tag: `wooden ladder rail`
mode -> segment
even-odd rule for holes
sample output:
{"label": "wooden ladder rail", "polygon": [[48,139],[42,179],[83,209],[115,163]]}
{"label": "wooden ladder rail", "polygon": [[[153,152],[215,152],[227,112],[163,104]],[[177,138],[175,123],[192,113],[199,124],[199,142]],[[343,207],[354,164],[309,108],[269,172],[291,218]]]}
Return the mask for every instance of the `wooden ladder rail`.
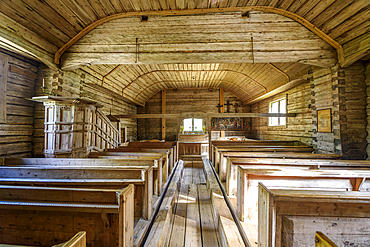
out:
{"label": "wooden ladder rail", "polygon": [[210,160],[208,160],[209,165],[211,168],[213,172],[219,186],[222,192],[222,194],[227,205],[229,209],[235,223],[239,231],[241,237],[243,241],[245,246],[250,247],[252,247],[242,226],[232,205],[221,182],[220,181],[218,176]]}
{"label": "wooden ladder rail", "polygon": [[163,190],[162,194],[158,200],[158,205],[156,208],[156,209],[152,215],[152,217],[138,246],[140,247],[144,247],[147,243],[146,244],[149,235],[151,231],[155,221],[161,208],[161,206],[166,195],[168,189],[171,183],[173,178],[177,171],[177,169],[182,169],[183,167],[183,161],[178,161],[173,169],[173,170],[168,179],[163,189]]}

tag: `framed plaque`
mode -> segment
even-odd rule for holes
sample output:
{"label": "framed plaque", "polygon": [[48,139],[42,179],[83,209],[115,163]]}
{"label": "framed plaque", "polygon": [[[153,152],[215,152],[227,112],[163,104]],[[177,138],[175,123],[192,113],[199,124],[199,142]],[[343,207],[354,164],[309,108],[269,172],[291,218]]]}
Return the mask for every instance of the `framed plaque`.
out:
{"label": "framed plaque", "polygon": [[321,110],[318,110],[317,112],[317,116],[318,132],[332,132],[331,125],[331,109],[325,109]]}

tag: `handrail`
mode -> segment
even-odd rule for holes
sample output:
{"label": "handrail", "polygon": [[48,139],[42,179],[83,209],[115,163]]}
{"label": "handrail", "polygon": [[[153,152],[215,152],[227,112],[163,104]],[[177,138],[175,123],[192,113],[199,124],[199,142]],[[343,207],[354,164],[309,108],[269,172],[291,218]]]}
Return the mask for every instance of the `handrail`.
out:
{"label": "handrail", "polygon": [[[117,148],[119,143],[119,139],[118,141],[119,136],[119,132],[118,130],[112,123],[108,118],[100,109],[96,109],[96,115],[99,116],[100,116],[101,120],[107,124],[112,132],[118,137],[116,138],[114,138],[111,134],[104,130],[94,122],[91,124],[93,124],[95,128],[99,129],[102,133],[100,134],[94,130],[99,137],[103,139],[109,143],[115,148]],[[107,139],[111,139],[113,142],[113,143],[110,141]],[[104,134],[105,138],[103,136]]]}
{"label": "handrail", "polygon": [[243,228],[230,201],[227,195],[225,190],[222,185],[214,168],[211,161],[208,159],[209,164],[212,169],[213,172],[221,190],[226,203],[229,209],[235,223],[238,229],[245,246],[249,247],[253,247],[252,246],[248,240],[246,233],[245,233]]}
{"label": "handrail", "polygon": [[172,172],[168,178],[168,179],[163,190],[162,194],[158,200],[158,205],[154,213],[153,213],[151,221],[150,221],[146,230],[140,243],[139,247],[144,247],[146,243],[148,237],[152,227],[157,217],[161,205],[163,201],[169,186],[175,173],[176,173],[177,169],[179,166],[180,161],[177,161],[175,167],[174,167]]}

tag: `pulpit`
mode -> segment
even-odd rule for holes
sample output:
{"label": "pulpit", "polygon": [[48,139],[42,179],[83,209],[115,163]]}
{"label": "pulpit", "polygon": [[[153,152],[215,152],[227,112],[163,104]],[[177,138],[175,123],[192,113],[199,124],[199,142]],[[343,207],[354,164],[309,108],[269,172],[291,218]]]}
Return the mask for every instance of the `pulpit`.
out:
{"label": "pulpit", "polygon": [[44,155],[48,158],[81,158],[88,157],[89,153],[94,150],[101,151],[108,148],[114,148],[118,147],[119,139],[119,133],[117,129],[111,122],[107,116],[99,109],[102,106],[93,100],[82,98],[73,98],[53,96],[43,96],[31,98],[35,101],[44,103],[45,109],[45,119],[44,126],[45,138]]}

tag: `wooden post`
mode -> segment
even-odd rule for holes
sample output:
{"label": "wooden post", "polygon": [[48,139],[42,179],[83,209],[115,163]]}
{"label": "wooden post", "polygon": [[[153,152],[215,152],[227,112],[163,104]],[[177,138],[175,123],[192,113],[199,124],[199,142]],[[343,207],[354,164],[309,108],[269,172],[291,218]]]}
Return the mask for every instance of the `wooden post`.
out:
{"label": "wooden post", "polygon": [[[220,88],[220,98],[219,96],[220,100],[219,104],[220,106],[220,113],[224,113],[224,95],[223,90],[224,89]],[[221,137],[225,137],[225,131],[220,131],[220,135]]]}
{"label": "wooden post", "polygon": [[6,57],[0,57],[0,123],[6,123],[6,90],[7,78],[8,62],[8,58]]}
{"label": "wooden post", "polygon": [[[162,90],[162,114],[165,114],[166,112],[166,105],[165,90]],[[165,118],[162,118],[162,140],[165,140],[166,136],[166,129]]]}

